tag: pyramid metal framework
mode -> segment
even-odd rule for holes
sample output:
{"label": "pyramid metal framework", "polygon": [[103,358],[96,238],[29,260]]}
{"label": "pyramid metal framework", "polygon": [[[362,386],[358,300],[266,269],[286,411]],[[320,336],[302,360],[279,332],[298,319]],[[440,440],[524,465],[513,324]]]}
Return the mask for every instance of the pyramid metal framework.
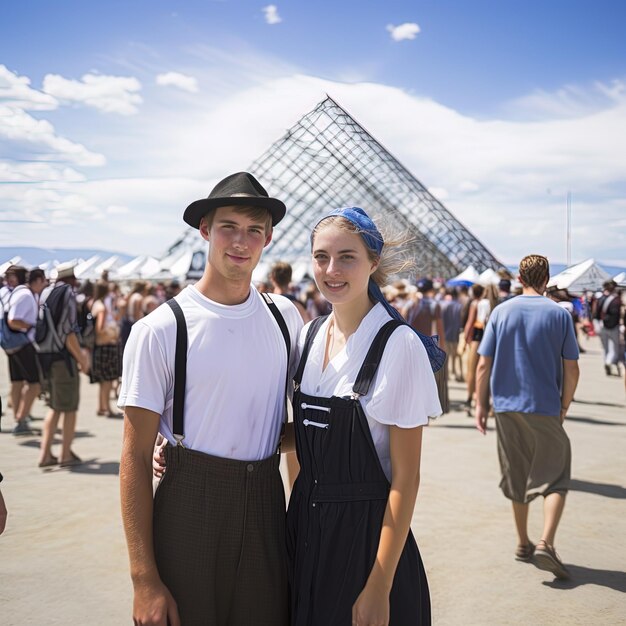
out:
{"label": "pyramid metal framework", "polygon": [[301,119],[251,165],[250,170],[267,187],[270,194],[283,200],[288,208],[287,215],[275,231],[274,239],[263,257],[290,261],[310,255],[309,235],[313,224],[330,209],[343,206],[360,206],[373,216],[382,215],[410,232],[413,239],[411,254],[415,259],[419,274],[449,278],[457,274],[471,264],[480,272],[488,268],[499,269],[504,265],[426,189],[422,183],[331,98],[327,97]]}

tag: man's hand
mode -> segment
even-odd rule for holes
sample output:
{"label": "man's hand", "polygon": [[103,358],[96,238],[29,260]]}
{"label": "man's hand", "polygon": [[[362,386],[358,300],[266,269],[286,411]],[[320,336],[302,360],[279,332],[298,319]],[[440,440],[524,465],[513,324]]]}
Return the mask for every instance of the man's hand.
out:
{"label": "man's hand", "polygon": [[179,616],[176,603],[170,592],[160,580],[159,582],[148,584],[144,583],[136,584],[135,588],[133,610],[133,622],[135,626],[180,626],[181,622]]}
{"label": "man's hand", "polygon": [[561,407],[560,414],[560,420],[561,424],[563,424],[565,420],[569,407]]}
{"label": "man's hand", "polygon": [[80,356],[81,356],[80,360],[77,360],[78,365],[81,372],[87,375],[90,369],[90,360],[89,355],[87,351],[81,348],[80,352]]}
{"label": "man's hand", "polygon": [[477,403],[475,411],[475,423],[476,427],[481,434],[485,435],[487,431],[487,421],[489,412],[488,408],[484,408],[480,403]]}

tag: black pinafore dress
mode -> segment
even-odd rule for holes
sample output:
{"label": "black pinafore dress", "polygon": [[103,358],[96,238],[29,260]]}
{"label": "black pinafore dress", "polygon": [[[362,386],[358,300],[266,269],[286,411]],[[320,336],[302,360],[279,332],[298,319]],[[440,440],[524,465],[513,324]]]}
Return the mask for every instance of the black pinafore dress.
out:
{"label": "black pinafore dress", "polygon": [[[351,397],[317,397],[302,393],[299,387],[313,339],[324,319],[319,317],[310,326],[295,380],[296,386],[293,403],[297,453],[301,468],[293,489],[287,515],[287,538],[290,568],[291,622],[293,626],[350,626],[353,605],[365,585],[375,560],[390,487],[379,460],[359,397],[366,395],[375,377],[387,340],[401,323],[393,319],[381,328],[373,342],[357,377]],[[390,597],[390,626],[416,626],[431,624],[429,589],[425,572],[414,537],[410,530],[398,564]]]}

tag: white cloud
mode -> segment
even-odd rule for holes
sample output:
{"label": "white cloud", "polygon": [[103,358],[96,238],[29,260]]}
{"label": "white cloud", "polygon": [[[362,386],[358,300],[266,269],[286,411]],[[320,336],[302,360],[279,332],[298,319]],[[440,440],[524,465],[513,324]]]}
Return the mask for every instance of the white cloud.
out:
{"label": "white cloud", "polygon": [[479,190],[480,186],[474,182],[472,181],[462,181],[459,185],[459,190],[463,192],[474,192]]}
{"label": "white cloud", "polygon": [[278,15],[278,9],[276,5],[271,4],[266,6],[262,9],[264,14],[265,18],[267,24],[274,25],[282,22],[282,18]]}
{"label": "white cloud", "polygon": [[[516,115],[478,120],[428,98],[411,95],[399,89],[376,83],[344,84],[306,76],[268,57],[255,58],[251,51],[236,56],[204,47],[193,47],[198,69],[192,72],[203,83],[219,86],[200,97],[188,98],[175,110],[147,103],[140,116],[131,120],[105,118],[84,141],[98,146],[114,162],[83,182],[73,182],[58,171],[45,189],[30,184],[0,185],[0,217],[46,223],[52,210],[57,220],[73,220],[73,224],[55,227],[45,236],[59,246],[72,246],[78,239],[86,245],[110,247],[131,253],[159,255],[184,230],[181,215],[188,202],[206,196],[217,180],[230,172],[245,169],[304,114],[329,93],[403,163],[445,206],[504,262],[515,262],[530,250],[544,251],[554,263],[564,260],[565,194],[570,189],[574,195],[574,260],[592,256],[604,262],[623,259],[626,239],[626,184],[622,170],[626,157],[626,101],[620,80],[606,85],[567,88],[586,104],[577,115],[537,113],[531,122]],[[74,155],[61,144],[50,123],[30,132],[27,126],[38,122],[23,112],[29,122],[17,130],[17,145],[52,156],[57,149],[64,167],[76,168],[104,158],[78,144]],[[40,232],[36,224],[0,227],[0,243],[31,243]],[[44,170],[20,169],[11,163],[0,172],[8,180],[34,180]],[[16,119],[4,117],[0,110],[0,141],[15,128]],[[30,143],[26,136],[45,138],[53,144]],[[559,101],[558,94],[545,94],[546,106]]]}
{"label": "white cloud", "polygon": [[[100,166],[105,164],[106,160],[103,155],[91,152],[84,146],[57,135],[52,124],[45,120],[38,120],[22,110],[0,105],[0,136],[32,154],[33,150],[38,153],[38,158],[68,161],[77,165],[90,166]],[[19,147],[13,147],[17,151]]]}
{"label": "white cloud", "polygon": [[533,119],[558,119],[580,117],[585,116],[614,105],[619,105],[626,102],[626,80],[615,79],[609,85],[597,81],[588,87],[577,85],[566,85],[553,92],[538,89],[505,105],[505,110],[522,117]]}
{"label": "white cloud", "polygon": [[30,87],[31,82],[29,78],[24,76],[20,76],[15,73],[10,71],[6,66],[0,64],[0,104],[27,110],[52,110],[58,108],[58,101],[50,95],[41,92]]}
{"label": "white cloud", "polygon": [[403,23],[403,24],[396,26],[389,24],[386,28],[394,41],[411,40],[415,39],[417,35],[421,30],[417,23]]}
{"label": "white cloud", "polygon": [[173,86],[190,93],[196,93],[199,91],[197,78],[176,72],[167,72],[156,76],[156,84],[160,86]]}
{"label": "white cloud", "polygon": [[44,77],[43,91],[67,103],[75,102],[81,103],[106,113],[116,113],[122,115],[132,115],[138,112],[138,106],[143,100],[137,92],[141,90],[141,84],[135,77],[125,77],[91,74],[85,74],[80,81],[65,78],[56,74],[49,74]]}
{"label": "white cloud", "polygon": [[449,198],[449,192],[445,188],[441,187],[429,187],[428,190],[435,198],[441,202]]}
{"label": "white cloud", "polygon": [[116,205],[109,205],[106,209],[106,213],[110,215],[121,215],[126,214],[130,212],[128,206]]}

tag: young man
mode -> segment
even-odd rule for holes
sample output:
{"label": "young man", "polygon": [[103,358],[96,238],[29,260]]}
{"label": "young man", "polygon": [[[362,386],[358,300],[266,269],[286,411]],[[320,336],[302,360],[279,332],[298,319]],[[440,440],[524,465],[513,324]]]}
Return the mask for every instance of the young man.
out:
{"label": "young man", "polygon": [[[140,625],[287,626],[287,588],[284,526],[285,506],[277,449],[285,415],[285,387],[297,364],[297,339],[303,321],[290,300],[272,295],[274,311],[251,284],[252,273],[286,209],[283,203],[269,195],[252,175],[238,172],[219,182],[207,199],[194,202],[186,209],[183,220],[197,229],[210,246],[202,279],[175,297],[187,327],[177,326],[176,306],[163,305],[134,324],[124,356],[124,370],[119,405],[125,409],[125,429],[120,472],[122,508],[134,588],[134,621]],[[167,469],[153,500],[152,469],[153,447],[158,431],[169,441],[165,454]],[[180,373],[186,369],[186,383],[182,395]],[[185,351],[181,338],[189,340]]]}
{"label": "young man", "polygon": [[[40,451],[39,467],[43,468],[55,465],[69,466],[81,463],[81,459],[72,450],[76,425],[80,388],[79,371],[87,374],[90,366],[88,354],[81,348],[78,337],[80,332],[77,322],[77,308],[75,292],[77,281],[74,272],[74,266],[71,262],[57,265],[57,279],[53,286],[43,290],[41,300],[48,303],[55,325],[55,329],[64,347],[57,355],[39,355],[43,372],[48,381],[50,393],[50,409],[44,421]],[[61,457],[56,457],[50,452],[61,413],[63,416],[63,427]]]}
{"label": "young man", "polygon": [[9,355],[9,366],[11,382],[11,397],[16,421],[13,431],[14,435],[31,434],[28,422],[30,411],[34,402],[40,392],[40,378],[36,352],[33,343],[38,311],[38,299],[46,284],[45,274],[42,269],[32,269],[26,281],[26,270],[20,271],[18,275],[18,284],[11,293],[8,303],[8,326],[12,331],[27,333],[29,342],[18,351]]}
{"label": "young man", "polygon": [[600,337],[604,354],[604,365],[606,376],[612,375],[612,365],[616,367],[616,375],[621,377],[619,364],[620,358],[619,349],[620,339],[619,335],[621,300],[618,292],[616,291],[617,285],[614,280],[609,280],[603,283],[603,294],[597,301],[595,306],[594,315],[600,328]]}
{"label": "young man", "polygon": [[[553,572],[557,578],[569,578],[569,573],[554,550],[554,539],[569,487],[571,464],[571,452],[569,439],[562,426],[578,381],[578,349],[571,315],[556,303],[543,296],[549,277],[549,261],[541,255],[530,255],[520,261],[519,280],[523,286],[523,294],[498,305],[491,314],[478,353],[476,427],[485,435],[489,404],[489,377],[496,417],[498,448],[502,477],[500,486],[505,496],[512,501],[515,522],[519,540],[516,556],[517,560],[528,561],[534,556],[538,567]],[[528,504],[538,496],[544,497],[544,526],[541,540],[536,547],[529,539],[527,530]]]}

